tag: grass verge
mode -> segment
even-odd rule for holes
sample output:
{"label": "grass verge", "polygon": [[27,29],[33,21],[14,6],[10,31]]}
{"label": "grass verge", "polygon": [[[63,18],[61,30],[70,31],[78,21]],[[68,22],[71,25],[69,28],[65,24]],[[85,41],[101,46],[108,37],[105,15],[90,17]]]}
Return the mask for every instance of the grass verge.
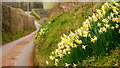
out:
{"label": "grass verge", "polygon": [[41,32],[41,29],[46,28],[48,28],[44,31],[46,32],[42,34],[44,35],[41,35],[39,39],[35,39],[34,55],[35,58],[34,63],[35,61],[35,65],[42,66],[40,65],[45,65],[46,58],[47,60],[48,58],[48,57],[52,51],[56,49],[57,48],[57,44],[61,41],[61,38],[60,37],[64,34],[69,34],[71,30],[72,31],[73,31],[80,27],[82,24],[82,23],[87,17],[88,16],[92,15],[92,14],[95,10],[97,8],[101,8],[99,7],[103,4],[101,3],[87,3],[83,4],[76,6],[76,8],[68,12],[64,12],[54,17],[49,19],[47,22],[43,23],[41,28],[37,34],[39,37],[39,32]]}
{"label": "grass verge", "polygon": [[17,39],[30,33],[36,30],[36,27],[32,27],[26,30],[22,33],[23,32],[18,32],[18,31],[14,33],[4,32],[2,32],[2,44],[12,41]]}
{"label": "grass verge", "polygon": [[104,56],[106,55],[102,55],[95,57],[97,56],[92,56],[88,58],[82,62],[82,66],[116,66],[120,65],[120,61],[119,60],[120,56],[119,55],[119,50],[120,52],[119,48],[114,49],[116,50],[112,50],[110,55]]}
{"label": "grass verge", "polygon": [[37,11],[43,10],[41,9],[32,9],[31,13],[34,17],[35,15],[35,19],[36,17],[39,21],[41,18],[36,12]]}
{"label": "grass verge", "polygon": [[22,9],[18,8],[16,8],[20,13],[25,14],[25,13]]}

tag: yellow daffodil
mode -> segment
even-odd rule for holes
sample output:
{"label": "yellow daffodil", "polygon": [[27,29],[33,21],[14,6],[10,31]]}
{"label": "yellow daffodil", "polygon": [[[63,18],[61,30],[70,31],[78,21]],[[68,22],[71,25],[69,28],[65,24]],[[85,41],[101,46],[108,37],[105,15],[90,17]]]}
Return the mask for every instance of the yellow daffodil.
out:
{"label": "yellow daffodil", "polygon": [[111,26],[113,27],[110,28],[114,30],[115,27]]}
{"label": "yellow daffodil", "polygon": [[118,32],[120,35],[120,28]]}
{"label": "yellow daffodil", "polygon": [[109,21],[111,18],[109,15],[108,17]]}
{"label": "yellow daffodil", "polygon": [[59,54],[59,56],[61,59],[64,55],[63,54]]}
{"label": "yellow daffodil", "polygon": [[101,13],[98,14],[102,19],[103,15],[102,13]]}
{"label": "yellow daffodil", "polygon": [[76,67],[77,65],[78,64],[74,64],[73,62],[73,67]]}
{"label": "yellow daffodil", "polygon": [[112,20],[113,22],[117,22],[117,24],[119,19],[117,18],[113,18]]}
{"label": "yellow daffodil", "polygon": [[89,35],[88,33],[88,37],[91,37],[90,33]]}
{"label": "yellow daffodil", "polygon": [[47,22],[50,24],[52,22]]}
{"label": "yellow daffodil", "polygon": [[71,43],[70,46],[73,47],[73,43]]}
{"label": "yellow daffodil", "polygon": [[118,28],[119,26],[117,23],[115,27]]}
{"label": "yellow daffodil", "polygon": [[100,28],[99,33],[102,33],[102,28]]}
{"label": "yellow daffodil", "polygon": [[82,49],[86,49],[86,45],[82,45]]}
{"label": "yellow daffodil", "polygon": [[50,59],[53,60],[55,59],[55,57],[51,56],[50,55]]}
{"label": "yellow daffodil", "polygon": [[70,65],[71,64],[65,63],[65,67],[69,67]]}
{"label": "yellow daffodil", "polygon": [[110,13],[110,17],[113,17],[114,15],[114,13]]}
{"label": "yellow daffodil", "polygon": [[103,19],[102,22],[107,23],[110,21],[106,19]]}
{"label": "yellow daffodil", "polygon": [[47,66],[49,63],[47,60],[46,62]]}
{"label": "yellow daffodil", "polygon": [[93,14],[92,18],[95,22],[96,21],[99,19],[94,15],[96,14]]}
{"label": "yellow daffodil", "polygon": [[91,21],[92,21],[92,19],[89,15],[88,19]]}
{"label": "yellow daffodil", "polygon": [[51,53],[54,54],[54,52]]}
{"label": "yellow daffodil", "polygon": [[120,6],[119,3],[113,3],[117,6]]}
{"label": "yellow daffodil", "polygon": [[104,16],[106,13],[106,11],[104,9],[103,12]]}
{"label": "yellow daffodil", "polygon": [[96,25],[101,26],[101,24],[99,23]]}
{"label": "yellow daffodil", "polygon": [[102,29],[103,32],[106,32],[106,28],[104,26]]}
{"label": "yellow daffodil", "polygon": [[109,5],[107,1],[106,3],[103,4],[108,7],[109,7]]}
{"label": "yellow daffodil", "polygon": [[100,8],[103,10],[106,9],[104,5]]}
{"label": "yellow daffodil", "polygon": [[74,44],[74,48],[75,48],[79,45]]}
{"label": "yellow daffodil", "polygon": [[66,51],[70,51],[71,50],[70,47],[67,47]]}
{"label": "yellow daffodil", "polygon": [[64,49],[62,53],[65,54],[66,54],[66,50]]}
{"label": "yellow daffodil", "polygon": [[76,36],[72,31],[69,36],[73,38]]}
{"label": "yellow daffodil", "polygon": [[93,37],[95,38],[91,38],[91,42],[93,42],[94,43],[97,39],[97,37]]}
{"label": "yellow daffodil", "polygon": [[96,12],[99,13],[102,11],[100,9],[96,9]]}
{"label": "yellow daffodil", "polygon": [[59,60],[57,59],[55,59],[55,62],[59,62]]}
{"label": "yellow daffodil", "polygon": [[87,36],[89,32],[87,31],[82,31],[83,37],[87,37]]}
{"label": "yellow daffodil", "polygon": [[58,66],[58,63],[55,63],[55,66]]}
{"label": "yellow daffodil", "polygon": [[77,40],[79,39],[75,40],[76,43],[81,44],[82,44],[82,40]]}
{"label": "yellow daffodil", "polygon": [[71,52],[68,52],[68,54],[71,54]]}
{"label": "yellow daffodil", "polygon": [[104,27],[109,28],[109,25],[107,24],[104,25],[106,26]]}

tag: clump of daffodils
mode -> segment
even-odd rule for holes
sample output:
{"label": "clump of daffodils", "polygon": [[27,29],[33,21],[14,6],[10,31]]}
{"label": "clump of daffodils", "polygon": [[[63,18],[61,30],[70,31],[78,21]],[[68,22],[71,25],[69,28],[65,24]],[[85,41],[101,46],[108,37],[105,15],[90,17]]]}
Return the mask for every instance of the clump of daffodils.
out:
{"label": "clump of daffodils", "polygon": [[[100,8],[102,9],[98,9],[97,8],[96,13],[95,13],[90,17],[89,15],[88,19],[87,19],[83,22],[82,26],[73,32],[71,31],[69,35],[63,34],[63,36],[61,38],[61,42],[59,42],[57,46],[59,47],[53,52],[52,53],[49,58],[50,58],[51,61],[54,61],[54,65],[57,66],[59,66],[59,64],[62,58],[67,55],[68,57],[71,53],[72,49],[74,49],[80,47],[81,47],[81,50],[82,48],[84,52],[90,45],[89,45],[86,43],[85,42],[83,39],[83,38],[88,39],[89,37],[90,41],[89,42],[93,44],[98,40],[99,36],[100,35],[108,31],[108,30],[112,30],[117,29],[119,28],[120,19],[119,20],[118,16],[120,9],[119,10],[120,6],[118,3],[114,2],[115,3],[107,3],[107,2]],[[79,64],[69,63],[65,63],[65,67],[71,66],[75,67]],[[108,14],[107,12],[109,11],[107,10],[113,10]],[[99,28],[95,30],[97,31],[94,31],[95,28],[97,28]],[[119,29],[118,33],[120,33],[120,29]],[[48,60],[46,63],[48,64]],[[111,23],[112,20],[112,25]],[[82,56],[77,56],[80,57]],[[94,27],[95,27],[94,29],[93,28]],[[43,34],[42,32],[41,34]],[[107,17],[106,15],[107,14]],[[114,24],[116,25],[113,25]]]}
{"label": "clump of daffodils", "polygon": [[35,38],[40,39],[41,36],[46,34],[47,32],[47,28],[44,28],[40,29],[40,30],[37,34],[36,32]]}

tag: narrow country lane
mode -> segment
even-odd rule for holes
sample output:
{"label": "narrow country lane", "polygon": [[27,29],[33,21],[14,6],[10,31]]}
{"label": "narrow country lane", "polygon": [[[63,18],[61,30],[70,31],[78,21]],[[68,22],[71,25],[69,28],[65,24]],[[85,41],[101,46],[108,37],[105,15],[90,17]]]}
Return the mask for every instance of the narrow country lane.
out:
{"label": "narrow country lane", "polygon": [[1,65],[0,66],[33,66],[33,52],[34,40],[34,36],[35,34],[39,29],[41,25],[37,23],[39,22],[35,21],[35,25],[37,29],[37,30],[28,35],[16,40],[1,46],[0,49],[0,51],[2,51],[0,55],[0,61],[3,61],[1,62],[0,63]]}

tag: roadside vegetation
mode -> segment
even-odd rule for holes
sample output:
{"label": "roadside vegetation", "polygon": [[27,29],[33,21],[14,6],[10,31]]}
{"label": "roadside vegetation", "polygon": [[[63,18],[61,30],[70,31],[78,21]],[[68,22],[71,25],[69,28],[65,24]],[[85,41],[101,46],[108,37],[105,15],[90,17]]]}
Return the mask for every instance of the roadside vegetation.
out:
{"label": "roadside vegetation", "polygon": [[25,12],[21,9],[20,8],[16,8],[19,12],[25,14]]}
{"label": "roadside vegetation", "polygon": [[13,33],[7,32],[2,32],[2,44],[12,41],[17,39],[30,33],[36,30],[36,27],[32,27],[28,29],[23,32],[18,31]]}
{"label": "roadside vegetation", "polygon": [[[40,65],[55,66],[75,67],[80,66],[100,66],[98,65],[105,66],[118,66],[118,51],[119,47],[118,45],[120,42],[120,19],[119,15],[120,9],[120,3],[113,2],[111,3],[107,3],[107,2],[103,4],[99,3],[86,4],[78,6],[73,10],[71,11],[60,14],[59,15],[52,18],[47,22],[43,24],[41,29],[39,31],[35,36],[35,55],[34,53],[35,61],[36,65],[42,66]],[[94,8],[92,12],[92,9],[94,7],[96,8]],[[100,9],[95,9],[98,8]]]}
{"label": "roadside vegetation", "polygon": [[39,21],[41,18],[36,12],[37,11],[43,10],[41,9],[32,9],[31,13],[34,17],[35,15],[35,19],[36,17]]}
{"label": "roadside vegetation", "polygon": [[57,44],[61,41],[61,36],[64,34],[69,34],[70,32],[75,30],[79,28],[80,26],[81,28],[82,23],[88,16],[92,15],[93,11],[94,13],[96,8],[101,8],[99,7],[103,4],[101,3],[85,3],[87,4],[82,4],[77,6],[72,10],[68,12],[64,12],[60,14],[49,19],[47,22],[43,23],[41,29],[36,33],[35,38],[35,46],[34,48],[35,52],[34,50],[35,54],[34,52],[35,61],[36,65],[42,66],[40,65],[46,65],[45,63],[47,62],[45,61],[49,59],[48,55],[49,56],[50,56],[52,51],[53,51],[57,48]]}
{"label": "roadside vegetation", "polygon": [[[91,56],[87,58],[87,59],[82,62],[82,66],[119,66],[120,65],[119,62],[120,64],[119,57],[120,59],[119,53],[120,49],[119,51],[119,47],[118,48],[117,46],[115,50],[111,50],[110,53],[110,55],[105,55],[107,56],[102,55],[96,56],[98,57],[94,56]],[[120,46],[120,45],[119,44],[119,46]]]}
{"label": "roadside vegetation", "polygon": [[[23,31],[20,31],[20,29],[16,29],[15,31],[10,31],[10,29],[12,29],[12,28],[10,28],[8,29],[8,27],[15,26],[14,24],[11,25],[11,21],[10,22],[7,22],[7,24],[6,23],[3,18],[3,20],[4,23],[2,23],[3,26],[6,26],[5,28],[4,27],[2,32],[2,44],[15,40],[21,37],[26,35],[36,30],[36,28],[33,23],[33,25],[31,25],[32,27],[30,27],[28,28],[27,25],[25,24],[24,25],[26,25],[26,26],[23,26],[23,25],[17,25],[26,28]],[[22,13],[24,16],[25,12],[22,9],[19,8],[17,8],[15,10],[19,11],[19,13]],[[20,23],[20,24],[23,24],[23,23],[20,23],[21,21],[18,22],[17,20],[16,23],[18,23],[18,24]],[[8,31],[5,31],[4,29],[7,29]],[[6,26],[7,25],[9,24],[9,26]],[[12,10],[11,8],[8,8]],[[17,16],[19,16],[18,14]],[[26,23],[27,21],[25,21]],[[7,7],[6,10],[7,10]],[[10,13],[9,13],[10,14]],[[12,16],[12,15],[11,15]],[[9,17],[9,16],[8,16]],[[11,19],[11,18],[10,18]],[[8,20],[8,19],[7,19]],[[18,19],[17,19],[18,20]],[[23,21],[23,20],[22,20]],[[30,23],[31,24],[31,23]]]}

